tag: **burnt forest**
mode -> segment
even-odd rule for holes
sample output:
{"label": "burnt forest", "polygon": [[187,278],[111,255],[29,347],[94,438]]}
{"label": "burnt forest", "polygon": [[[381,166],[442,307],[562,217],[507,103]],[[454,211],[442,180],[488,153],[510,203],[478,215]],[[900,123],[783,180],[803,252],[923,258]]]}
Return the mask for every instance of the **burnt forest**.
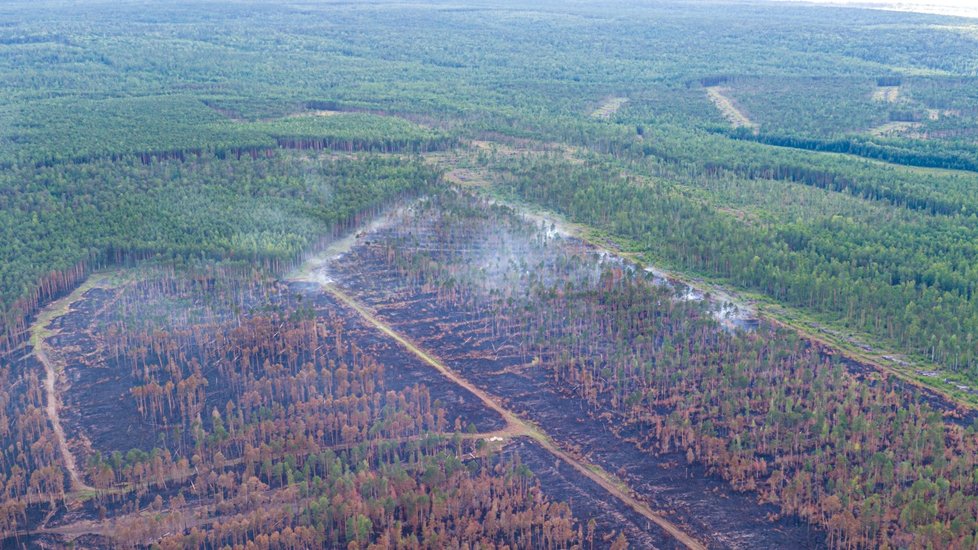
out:
{"label": "burnt forest", "polygon": [[978,543],[978,12],[963,4],[769,0],[459,1],[8,0],[0,9],[0,549],[348,549],[974,549]]}

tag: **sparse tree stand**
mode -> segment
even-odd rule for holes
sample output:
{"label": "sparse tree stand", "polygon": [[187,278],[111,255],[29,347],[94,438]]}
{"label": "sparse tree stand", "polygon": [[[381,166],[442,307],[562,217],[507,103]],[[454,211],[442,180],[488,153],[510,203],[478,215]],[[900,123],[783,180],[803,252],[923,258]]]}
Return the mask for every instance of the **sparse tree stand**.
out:
{"label": "sparse tree stand", "polygon": [[[718,490],[692,495],[708,506],[671,509],[717,541],[764,539],[770,547],[976,548],[978,506],[975,407],[978,402],[978,42],[967,19],[879,10],[757,2],[703,3],[535,1],[533,12],[500,0],[470,10],[392,0],[379,5],[313,2],[87,2],[6,0],[0,11],[0,546],[42,545],[88,545],[178,548],[604,548],[644,527],[571,509],[548,493],[550,477],[486,438],[476,404],[410,368],[413,360],[328,297],[280,280],[351,229],[367,233],[343,260],[304,279],[328,277],[405,336],[504,397],[535,392],[521,412],[540,420],[562,406],[588,436],[561,435],[551,448],[584,460],[591,431],[616,452],[606,472],[642,477],[632,462],[661,464],[678,493],[707,483]],[[762,309],[821,344],[765,322],[739,333],[694,294],[655,285],[637,268],[508,211],[506,199],[557,212],[612,247],[762,300]],[[485,191],[494,201],[445,192],[447,181]],[[84,286],[105,268],[124,275],[110,285]],[[742,521],[736,515],[767,505],[778,513]],[[391,208],[391,227],[369,223]]]}
{"label": "sparse tree stand", "polygon": [[[865,367],[842,361],[792,332],[763,323],[753,332],[724,331],[702,303],[677,300],[674,289],[655,285],[635,271],[611,264],[595,277],[596,254],[581,245],[555,243],[542,237],[543,230],[500,208],[457,192],[436,196],[396,221],[371,247],[355,250],[344,283],[361,289],[365,297],[389,308],[406,303],[426,311],[455,311],[452,317],[466,319],[467,340],[496,351],[507,345],[526,364],[537,357],[556,388],[586,402],[592,417],[608,416],[640,448],[652,453],[681,452],[688,462],[698,462],[723,475],[737,490],[757,492],[760,498],[825,529],[833,546],[868,546],[914,540],[941,541],[948,533],[936,524],[971,525],[954,536],[966,543],[975,539],[974,526],[960,500],[971,491],[978,443],[974,430],[944,419],[939,410],[897,379],[875,376],[873,384],[862,384]],[[404,329],[428,335],[448,330],[444,320],[415,321]],[[448,355],[456,340],[439,340]]]}

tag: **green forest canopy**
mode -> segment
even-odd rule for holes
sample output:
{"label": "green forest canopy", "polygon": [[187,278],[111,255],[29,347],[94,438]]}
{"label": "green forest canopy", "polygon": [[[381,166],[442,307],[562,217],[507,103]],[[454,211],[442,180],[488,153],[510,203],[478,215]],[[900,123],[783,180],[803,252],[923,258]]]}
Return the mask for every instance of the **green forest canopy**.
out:
{"label": "green forest canopy", "polygon": [[[851,10],[773,3],[609,3],[595,4],[479,2],[464,10],[452,4],[383,2],[367,4],[97,1],[66,7],[59,1],[11,2],[0,5],[0,258],[0,301],[7,306],[22,298],[32,303],[75,279],[57,275],[85,261],[161,255],[293,259],[343,216],[429,184],[437,175],[416,161],[367,159],[315,164],[293,149],[410,155],[453,147],[466,137],[513,136],[573,144],[694,197],[688,229],[653,231],[643,217],[672,203],[663,198],[638,195],[593,219],[653,250],[686,239],[705,242],[697,253],[686,245],[670,259],[681,269],[704,271],[923,356],[966,371],[975,367],[975,197],[978,35],[973,20],[869,10]],[[600,170],[574,174],[575,188],[521,189],[527,197],[571,211],[581,192],[602,201],[608,174]],[[735,132],[706,93],[715,87],[759,129]],[[703,220],[714,220],[727,243],[708,265],[696,259],[717,246]],[[630,99],[605,121],[589,116],[609,96]],[[310,173],[331,182],[328,194],[305,182]],[[520,173],[533,181],[552,173],[541,165]],[[747,226],[728,219],[731,208],[743,214]],[[900,131],[883,135],[878,129],[893,122]],[[791,202],[807,196],[808,210]],[[830,299],[816,289],[832,287]]]}

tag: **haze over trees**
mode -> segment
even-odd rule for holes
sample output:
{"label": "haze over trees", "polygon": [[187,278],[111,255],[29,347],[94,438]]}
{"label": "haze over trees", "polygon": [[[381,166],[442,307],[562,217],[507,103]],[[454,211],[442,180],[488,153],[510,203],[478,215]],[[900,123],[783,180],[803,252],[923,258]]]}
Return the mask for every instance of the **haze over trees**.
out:
{"label": "haze over trees", "polygon": [[440,2],[297,2],[9,0],[0,5],[0,545],[14,547],[299,548],[555,548],[694,547],[973,548],[978,540],[978,103],[978,23],[975,19],[773,2]]}

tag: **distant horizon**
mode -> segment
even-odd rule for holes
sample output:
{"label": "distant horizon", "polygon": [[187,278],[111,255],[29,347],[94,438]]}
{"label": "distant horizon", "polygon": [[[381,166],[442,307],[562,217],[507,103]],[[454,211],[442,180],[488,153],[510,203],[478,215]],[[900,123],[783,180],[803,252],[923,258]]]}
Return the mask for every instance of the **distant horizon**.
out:
{"label": "distant horizon", "polygon": [[917,13],[978,18],[978,6],[974,0],[776,0],[783,2],[841,6],[845,7],[875,9]]}

